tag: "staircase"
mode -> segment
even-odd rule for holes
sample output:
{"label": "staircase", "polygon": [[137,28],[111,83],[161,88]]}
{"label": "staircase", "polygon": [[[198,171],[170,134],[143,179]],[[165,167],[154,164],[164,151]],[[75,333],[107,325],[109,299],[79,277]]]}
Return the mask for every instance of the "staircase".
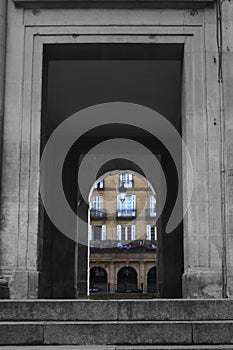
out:
{"label": "staircase", "polygon": [[74,300],[0,301],[0,349],[45,349],[67,349],[119,350],[133,349],[138,350],[175,349],[184,350],[205,349],[233,349],[233,300],[166,300],[157,299],[153,300]]}

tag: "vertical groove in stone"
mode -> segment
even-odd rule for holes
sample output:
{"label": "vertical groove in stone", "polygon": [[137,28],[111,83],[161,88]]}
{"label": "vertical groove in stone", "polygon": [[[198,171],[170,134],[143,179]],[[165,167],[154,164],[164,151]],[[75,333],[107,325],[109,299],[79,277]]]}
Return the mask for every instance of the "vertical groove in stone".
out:
{"label": "vertical groove in stone", "polygon": [[[0,161],[2,164],[2,127],[3,123],[4,107],[4,90],[5,70],[5,64],[6,44],[6,0],[2,0],[0,3],[0,31],[4,34],[0,36]],[[1,182],[1,171],[0,173],[0,184]],[[0,277],[1,275],[1,269],[0,271]],[[1,262],[1,258],[0,256],[0,260]]]}

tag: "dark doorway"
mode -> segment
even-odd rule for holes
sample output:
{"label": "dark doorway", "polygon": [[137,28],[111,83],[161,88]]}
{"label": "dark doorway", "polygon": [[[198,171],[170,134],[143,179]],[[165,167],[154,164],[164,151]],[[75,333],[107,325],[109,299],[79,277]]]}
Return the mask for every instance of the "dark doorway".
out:
{"label": "dark doorway", "polygon": [[[101,103],[118,101],[134,103],[148,107],[157,111],[170,121],[181,134],[181,82],[183,46],[170,44],[166,45],[144,44],[99,44],[45,45],[44,50],[43,83],[43,98],[41,140],[41,152],[49,138],[58,125],[72,114],[90,106]],[[87,296],[87,247],[75,243],[58,230],[48,217],[41,204],[40,217],[41,256],[40,267],[40,298],[73,298],[79,295]],[[78,168],[83,156],[89,152],[94,146],[103,141],[112,138],[120,137],[133,139],[147,147],[152,153],[161,155],[161,162],[167,181],[167,200],[160,223],[165,227],[175,203],[178,185],[177,174],[174,163],[164,146],[147,132],[131,125],[123,127],[117,124],[102,126],[91,130],[78,139],[67,155],[63,169],[63,185],[66,198],[74,212],[81,216],[84,220],[88,221],[88,204],[82,202],[77,180]],[[161,268],[158,273],[158,285],[161,297],[182,297],[182,286],[181,281],[183,270],[183,229],[182,224],[170,234],[162,235],[158,237],[160,249],[158,259]],[[140,172],[135,164],[114,160],[101,169],[97,177],[113,169],[127,169]],[[78,264],[75,261],[75,253],[78,249]],[[78,272],[74,271],[77,265],[79,266]],[[81,200],[82,204],[77,208]]]}
{"label": "dark doorway", "polygon": [[97,293],[101,292],[106,293],[107,291],[107,273],[105,269],[101,267],[97,266],[99,267],[94,267],[90,269],[90,280],[89,289],[90,293]]}
{"label": "dark doorway", "polygon": [[129,266],[125,266],[119,270],[117,278],[117,292],[121,293],[134,292],[138,292],[137,279],[137,273],[135,269]]}
{"label": "dark doorway", "polygon": [[151,268],[148,272],[147,279],[148,294],[149,293],[156,293],[157,291],[157,271],[156,267]]}

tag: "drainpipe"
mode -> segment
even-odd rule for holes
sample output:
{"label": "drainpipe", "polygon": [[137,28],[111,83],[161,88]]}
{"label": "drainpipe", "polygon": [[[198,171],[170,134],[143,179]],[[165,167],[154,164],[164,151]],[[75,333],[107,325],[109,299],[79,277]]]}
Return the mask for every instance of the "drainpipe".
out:
{"label": "drainpipe", "polygon": [[225,165],[226,163],[225,140],[225,120],[224,97],[223,72],[223,51],[222,44],[223,40],[222,25],[222,0],[216,0],[216,12],[217,34],[218,60],[218,74],[219,96],[219,107],[220,129],[220,175],[221,197],[221,212],[222,234],[222,297],[227,299],[227,253],[226,249],[227,249],[226,216],[226,169]]}
{"label": "drainpipe", "polygon": [[[0,37],[0,164],[2,170],[2,148],[3,130],[4,111],[4,107],[5,73],[5,68],[6,46],[6,38],[7,16],[7,0],[0,0],[0,31],[2,34]],[[9,298],[8,284],[6,280],[2,277],[1,270],[1,255],[0,257],[0,298]],[[1,189],[1,170],[0,172],[0,191]],[[0,244],[1,242],[1,236],[0,238]]]}

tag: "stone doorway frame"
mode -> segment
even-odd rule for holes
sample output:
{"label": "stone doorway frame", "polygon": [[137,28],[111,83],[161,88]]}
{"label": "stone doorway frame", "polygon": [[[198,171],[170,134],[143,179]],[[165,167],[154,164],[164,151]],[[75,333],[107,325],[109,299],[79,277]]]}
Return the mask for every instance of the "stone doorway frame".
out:
{"label": "stone doorway frame", "polygon": [[[42,72],[43,46],[47,44],[84,43],[143,43],[184,44],[182,95],[182,135],[190,153],[194,169],[194,190],[192,199],[184,220],[184,258],[183,297],[222,297],[222,255],[215,256],[217,249],[222,249],[222,240],[220,206],[216,200],[221,199],[219,166],[214,147],[214,142],[219,141],[219,125],[213,129],[212,119],[218,117],[218,84],[212,76],[217,70],[217,66],[214,62],[215,44],[211,40],[207,43],[206,38],[214,28],[213,24],[204,25],[204,11],[194,17],[189,10],[174,10],[170,20],[166,19],[167,11],[151,10],[125,10],[59,10],[55,11],[45,10],[14,10],[12,15],[15,25],[9,30],[7,61],[3,172],[2,215],[7,218],[6,223],[1,232],[2,249],[1,254],[1,268],[4,277],[8,278],[12,298],[38,298],[38,286],[40,266],[40,248],[42,241],[39,232],[39,183],[40,179],[39,168],[41,136]],[[187,202],[186,196],[188,183],[183,183],[183,203]],[[12,178],[7,175],[13,170],[17,171],[14,175],[15,187],[12,193]],[[183,172],[186,168],[186,159],[183,159]],[[209,170],[214,168],[214,172],[210,175]],[[12,98],[15,103],[12,109]],[[8,233],[14,233],[11,238]],[[10,253],[13,248],[14,254]]]}

